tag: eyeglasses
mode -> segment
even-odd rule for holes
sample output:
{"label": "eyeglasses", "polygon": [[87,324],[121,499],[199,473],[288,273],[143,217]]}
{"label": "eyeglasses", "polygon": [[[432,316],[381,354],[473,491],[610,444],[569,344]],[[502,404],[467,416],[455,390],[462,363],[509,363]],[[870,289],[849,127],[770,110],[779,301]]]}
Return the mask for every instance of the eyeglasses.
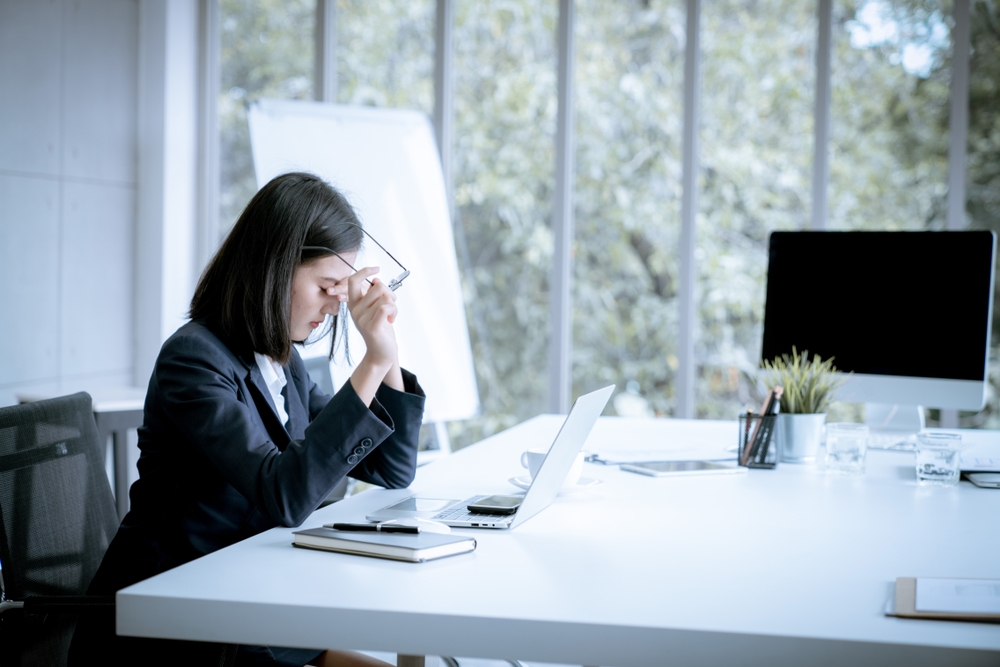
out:
{"label": "eyeglasses", "polygon": [[[388,286],[391,291],[396,291],[402,284],[404,279],[410,275],[410,271],[405,268],[397,259],[368,232],[361,226],[357,225],[360,230],[370,239],[402,269],[402,273],[398,275],[389,282]],[[351,271],[358,272],[355,267],[337,252],[329,248],[321,246],[303,246],[302,250],[314,250],[323,251],[331,253],[339,258],[353,270]],[[371,280],[365,279],[370,285],[374,285]]]}

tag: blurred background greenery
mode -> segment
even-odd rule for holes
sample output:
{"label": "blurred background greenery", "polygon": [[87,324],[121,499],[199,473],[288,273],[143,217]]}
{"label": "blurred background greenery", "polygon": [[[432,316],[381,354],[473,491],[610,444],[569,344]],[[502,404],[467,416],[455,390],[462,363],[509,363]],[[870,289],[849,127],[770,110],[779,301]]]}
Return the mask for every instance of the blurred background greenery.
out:
{"label": "blurred background greenery", "polygon": [[[573,316],[573,395],[614,382],[621,396],[608,413],[673,415],[677,355],[677,298],[685,16],[683,0],[577,0],[575,33],[576,145]],[[554,245],[550,226],[554,188],[558,3],[554,0],[458,0],[454,28],[455,118],[454,179],[456,241],[482,405],[481,417],[449,426],[458,447],[543,412],[547,404],[548,287]],[[702,70],[697,232],[697,417],[731,418],[752,398],[749,376],[759,364],[767,258],[767,237],[772,230],[809,228],[815,75],[816,3],[797,0],[714,0],[703,3],[701,27]],[[834,0],[829,228],[911,230],[944,229],[952,49],[950,0]],[[245,115],[246,104],[260,98],[313,99],[315,0],[222,0],[221,5],[222,80],[218,105],[221,140],[220,230],[228,230],[255,189]],[[431,0],[337,0],[337,102],[433,111],[435,2]],[[995,1],[972,1],[967,213],[972,228],[1000,229],[1000,12]],[[961,425],[1000,428],[1000,328],[995,323],[990,399],[981,413],[961,415]],[[858,406],[836,406],[839,417],[857,418]]]}

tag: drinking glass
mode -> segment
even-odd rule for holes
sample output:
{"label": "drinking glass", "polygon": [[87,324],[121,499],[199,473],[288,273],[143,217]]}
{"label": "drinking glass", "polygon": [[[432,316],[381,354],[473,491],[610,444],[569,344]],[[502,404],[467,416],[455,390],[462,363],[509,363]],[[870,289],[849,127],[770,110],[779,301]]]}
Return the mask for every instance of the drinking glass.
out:
{"label": "drinking glass", "polygon": [[826,425],[826,469],[831,472],[847,474],[863,474],[865,470],[865,463],[868,435],[868,425],[853,423],[832,423]]}
{"label": "drinking glass", "polygon": [[917,435],[916,452],[916,473],[919,485],[948,486],[958,484],[960,473],[961,445],[962,439],[960,434],[931,432],[923,432]]}

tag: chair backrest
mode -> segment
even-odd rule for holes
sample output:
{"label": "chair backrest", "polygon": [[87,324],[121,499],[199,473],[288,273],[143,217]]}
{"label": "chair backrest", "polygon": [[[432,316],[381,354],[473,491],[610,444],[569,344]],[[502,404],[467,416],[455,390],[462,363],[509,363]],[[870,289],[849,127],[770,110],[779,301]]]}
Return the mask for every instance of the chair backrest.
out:
{"label": "chair backrest", "polygon": [[81,393],[38,402],[0,408],[0,574],[3,593],[9,599],[19,600],[31,595],[83,595],[89,585],[118,526],[117,512],[105,468],[105,443],[99,442],[89,394]]}
{"label": "chair backrest", "polygon": [[311,357],[303,359],[304,365],[310,377],[317,385],[320,390],[329,395],[333,395],[335,391],[330,364],[330,360],[325,356],[320,357]]}

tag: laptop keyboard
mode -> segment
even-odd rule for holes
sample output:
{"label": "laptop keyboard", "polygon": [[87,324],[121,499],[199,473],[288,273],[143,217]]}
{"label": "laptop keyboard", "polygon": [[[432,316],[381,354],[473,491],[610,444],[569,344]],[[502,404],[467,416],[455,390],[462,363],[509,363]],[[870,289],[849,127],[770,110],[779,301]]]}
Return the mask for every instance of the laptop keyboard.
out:
{"label": "laptop keyboard", "polygon": [[487,496],[475,496],[454,507],[444,510],[433,517],[433,520],[452,522],[458,522],[483,525],[485,526],[502,525],[509,522],[513,515],[503,515],[468,512],[467,505],[478,501]]}

